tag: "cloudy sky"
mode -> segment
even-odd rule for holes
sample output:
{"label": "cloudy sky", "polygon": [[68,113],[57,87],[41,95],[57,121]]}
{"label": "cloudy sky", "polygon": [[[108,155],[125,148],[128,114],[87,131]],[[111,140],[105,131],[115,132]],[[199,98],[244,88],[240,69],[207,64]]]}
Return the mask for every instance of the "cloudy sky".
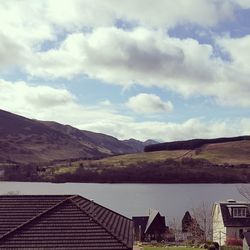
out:
{"label": "cloudy sky", "polygon": [[0,1],[0,108],[31,118],[43,120],[52,120],[65,124],[69,124],[78,128],[110,134],[121,139],[135,138],[140,140],[153,139],[164,141],[193,138],[206,138],[250,134],[250,0],[244,0],[111,0],[45,0],[41,1],[27,0]]}

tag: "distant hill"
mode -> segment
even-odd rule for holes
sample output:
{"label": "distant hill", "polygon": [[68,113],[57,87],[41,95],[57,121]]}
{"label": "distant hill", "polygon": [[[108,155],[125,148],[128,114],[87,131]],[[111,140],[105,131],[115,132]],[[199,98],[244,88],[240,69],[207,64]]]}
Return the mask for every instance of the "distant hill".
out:
{"label": "distant hill", "polygon": [[236,137],[223,138],[207,139],[195,139],[182,141],[178,141],[161,143],[150,145],[145,146],[144,151],[147,152],[159,151],[168,150],[194,150],[203,146],[207,144],[216,144],[221,143],[234,142],[246,140],[250,140],[250,136],[240,136]]}
{"label": "distant hill", "polygon": [[152,183],[250,183],[250,140],[240,140],[236,141],[220,142],[205,144],[200,147],[193,150],[187,149],[146,152],[122,155],[115,156],[111,156],[98,160],[85,161],[75,162],[70,168],[64,165],[54,167],[53,174],[49,174],[45,175],[45,179],[62,182],[99,182]]}
{"label": "distant hill", "polygon": [[142,141],[137,140],[130,138],[132,139],[127,140],[123,140],[124,143],[130,147],[132,147],[133,148],[135,152],[143,152],[145,147],[146,146],[160,143],[154,140],[147,140],[144,142],[140,142]]}
{"label": "distant hill", "polygon": [[12,162],[15,163],[39,163],[55,161],[82,159],[93,159],[111,155],[124,154],[133,153],[143,151],[144,143],[139,141],[131,141],[128,143],[108,135],[82,130],[80,130],[68,125],[64,125],[54,122],[41,121],[29,119],[6,111],[0,110],[0,163]]}
{"label": "distant hill", "polygon": [[143,161],[149,163],[164,161],[170,159],[177,161],[180,161],[184,159],[200,159],[208,161],[212,164],[225,165],[235,165],[236,167],[241,164],[246,164],[250,166],[250,140],[240,140],[238,141],[232,141],[220,143],[216,143],[206,144],[199,148],[192,150],[188,149],[170,150],[163,150],[148,152],[128,154],[125,155],[111,156],[105,158],[97,161],[111,166],[112,165],[120,167],[122,162],[122,165],[137,164]]}

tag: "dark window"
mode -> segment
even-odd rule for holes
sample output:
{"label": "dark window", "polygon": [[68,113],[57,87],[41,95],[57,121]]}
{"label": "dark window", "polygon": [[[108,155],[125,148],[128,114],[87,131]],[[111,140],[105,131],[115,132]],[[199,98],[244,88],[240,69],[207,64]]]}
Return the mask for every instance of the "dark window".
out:
{"label": "dark window", "polygon": [[239,236],[242,240],[244,238],[243,231],[243,229],[239,229]]}

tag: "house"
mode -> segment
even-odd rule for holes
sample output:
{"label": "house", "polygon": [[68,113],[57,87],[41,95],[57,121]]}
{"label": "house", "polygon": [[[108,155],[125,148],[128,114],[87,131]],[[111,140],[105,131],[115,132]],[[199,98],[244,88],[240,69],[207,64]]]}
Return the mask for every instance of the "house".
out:
{"label": "house", "polygon": [[121,249],[128,250],[132,250],[133,240],[133,224],[131,220],[117,213],[94,202],[78,195],[0,195],[0,249],[63,249],[114,250]]}
{"label": "house", "polygon": [[250,230],[250,203],[244,202],[239,202],[230,199],[225,202],[218,202],[213,205],[212,220],[213,218],[213,241],[219,243],[219,245],[225,245],[226,241],[235,240],[239,240],[243,238],[243,233]]}
{"label": "house", "polygon": [[134,225],[134,239],[137,241],[150,241],[154,240],[159,241],[163,239],[165,234],[168,229],[168,227],[166,227],[165,218],[165,217],[160,215],[159,211],[158,211],[154,209],[150,209],[149,212],[149,216],[145,216],[133,217],[132,218]]}

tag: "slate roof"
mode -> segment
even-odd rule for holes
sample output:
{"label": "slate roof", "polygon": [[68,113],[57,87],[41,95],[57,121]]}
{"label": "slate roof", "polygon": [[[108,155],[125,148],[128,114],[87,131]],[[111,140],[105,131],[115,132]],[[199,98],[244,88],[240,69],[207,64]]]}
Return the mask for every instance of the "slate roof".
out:
{"label": "slate roof", "polygon": [[[222,216],[225,228],[226,227],[250,227],[250,213],[249,209],[250,207],[250,203],[242,202],[234,202],[236,203],[228,202],[221,202],[219,203],[221,210]],[[230,213],[229,209],[233,207],[244,207],[242,206],[246,206],[248,207],[247,211],[246,216],[245,218],[236,218],[230,215]]]}
{"label": "slate roof", "polygon": [[76,195],[21,195],[0,196],[0,249],[62,249],[109,250],[132,249],[133,239],[133,224],[131,220],[96,203],[80,196]]}

